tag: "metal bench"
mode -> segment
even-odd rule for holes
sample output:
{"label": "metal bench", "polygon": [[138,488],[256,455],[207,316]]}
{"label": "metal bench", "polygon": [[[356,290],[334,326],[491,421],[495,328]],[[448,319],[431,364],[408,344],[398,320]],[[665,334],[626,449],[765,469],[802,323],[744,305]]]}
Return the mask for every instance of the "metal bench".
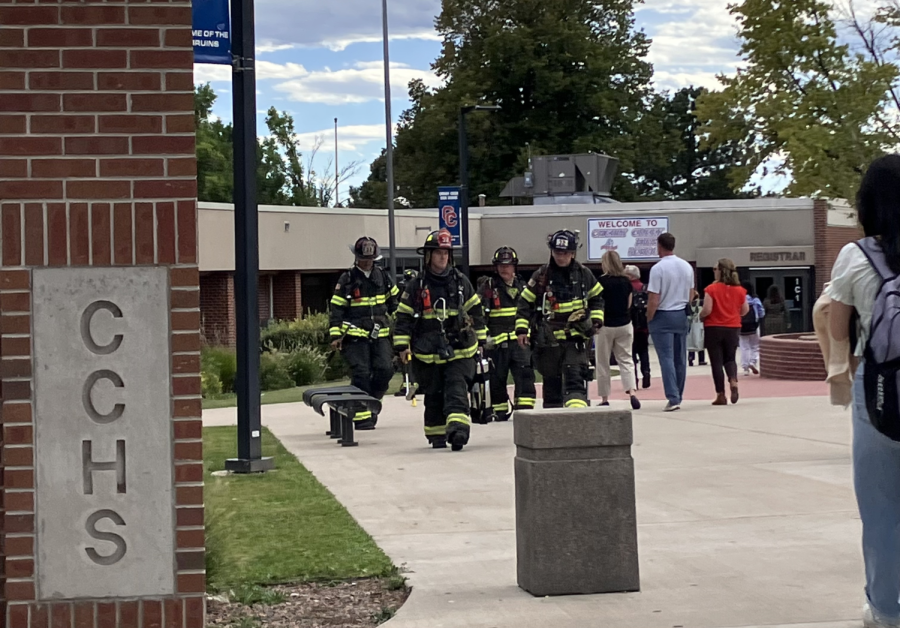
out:
{"label": "metal bench", "polygon": [[369,395],[357,387],[351,386],[338,386],[334,387],[311,388],[303,392],[303,400],[305,404],[313,408],[318,414],[325,416],[324,406],[328,405],[329,411],[330,428],[325,434],[333,439],[338,439],[340,444],[345,447],[359,445],[354,439],[354,426],[353,417],[360,404],[364,405],[366,409],[374,414],[380,413],[382,406],[382,402]]}

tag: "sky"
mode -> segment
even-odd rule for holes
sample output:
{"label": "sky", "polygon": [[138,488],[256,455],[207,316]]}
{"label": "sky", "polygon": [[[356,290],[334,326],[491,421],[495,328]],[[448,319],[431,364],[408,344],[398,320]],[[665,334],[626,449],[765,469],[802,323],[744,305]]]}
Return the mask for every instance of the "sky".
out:
{"label": "sky", "polygon": [[[334,118],[338,119],[338,166],[359,162],[358,172],[339,190],[340,199],[346,199],[348,185],[357,185],[368,177],[370,163],[386,145],[381,3],[375,0],[256,0],[257,44],[257,102],[259,135],[265,134],[265,111],[272,106],[293,116],[300,145],[307,155],[316,142],[321,147],[314,163],[319,170],[334,167]],[[691,85],[718,88],[717,74],[734,72],[738,59],[735,21],[726,8],[729,0],[647,0],[636,6],[636,26],[653,39],[648,60],[654,65],[654,82],[658,90],[674,90]],[[440,0],[388,0],[392,121],[408,106],[407,83],[417,77],[435,87],[440,83],[429,67],[440,52],[440,42],[434,29],[434,18],[440,11]],[[195,66],[195,83],[210,82],[219,96],[213,112],[226,120],[231,120],[230,66],[199,64]]]}

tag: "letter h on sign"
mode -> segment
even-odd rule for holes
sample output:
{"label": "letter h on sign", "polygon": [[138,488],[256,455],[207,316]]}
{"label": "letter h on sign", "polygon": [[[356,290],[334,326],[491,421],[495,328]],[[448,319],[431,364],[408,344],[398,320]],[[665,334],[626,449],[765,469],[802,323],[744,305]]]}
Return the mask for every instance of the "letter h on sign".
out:
{"label": "letter h on sign", "polygon": [[[116,443],[116,460],[104,462],[94,462],[92,455],[92,441],[86,440],[82,441],[82,465],[83,491],[85,495],[94,495],[93,471],[116,471],[117,494],[127,493],[126,470],[126,444],[124,439],[118,439]],[[85,552],[94,563],[105,566],[114,565],[126,555],[127,545],[122,537],[115,533],[99,531],[96,526],[99,521],[107,519],[119,526],[126,526],[125,520],[112,509],[101,509],[89,516],[85,524],[86,531],[92,538],[115,544],[115,550],[107,555],[102,555],[93,547],[86,548]],[[100,413],[93,402],[92,392],[97,383],[102,380],[110,381],[117,389],[124,389],[125,384],[120,375],[108,369],[100,369],[90,374],[85,381],[82,392],[83,407],[88,416],[96,423],[103,425],[112,423],[123,416],[125,409],[125,403],[116,403],[111,411],[105,414]],[[123,314],[120,308],[110,301],[96,301],[86,308],[81,318],[81,333],[84,344],[95,355],[111,355],[121,346],[123,339],[122,334],[116,334],[108,344],[102,346],[94,339],[91,329],[92,320],[97,313],[102,310],[109,312],[114,318],[121,319]]]}

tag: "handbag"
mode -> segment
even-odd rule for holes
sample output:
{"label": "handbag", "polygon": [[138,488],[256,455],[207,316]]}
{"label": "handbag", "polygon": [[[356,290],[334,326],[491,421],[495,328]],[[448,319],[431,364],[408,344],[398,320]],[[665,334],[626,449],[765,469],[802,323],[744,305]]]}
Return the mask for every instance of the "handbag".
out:
{"label": "handbag", "polygon": [[688,351],[694,351],[696,352],[705,350],[705,331],[703,322],[700,319],[700,314],[701,308],[697,300],[696,305],[692,305],[689,319],[690,327],[686,342]]}

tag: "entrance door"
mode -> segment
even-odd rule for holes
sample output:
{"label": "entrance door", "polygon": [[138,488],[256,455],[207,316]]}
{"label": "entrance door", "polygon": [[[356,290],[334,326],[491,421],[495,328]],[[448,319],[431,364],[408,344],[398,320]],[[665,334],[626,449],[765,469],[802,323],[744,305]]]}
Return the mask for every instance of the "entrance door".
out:
{"label": "entrance door", "polygon": [[805,333],[812,330],[811,317],[811,294],[810,279],[811,273],[809,268],[750,268],[745,271],[753,283],[760,300],[766,300],[770,287],[775,286],[784,300],[788,319],[790,326],[786,331],[790,333]]}

